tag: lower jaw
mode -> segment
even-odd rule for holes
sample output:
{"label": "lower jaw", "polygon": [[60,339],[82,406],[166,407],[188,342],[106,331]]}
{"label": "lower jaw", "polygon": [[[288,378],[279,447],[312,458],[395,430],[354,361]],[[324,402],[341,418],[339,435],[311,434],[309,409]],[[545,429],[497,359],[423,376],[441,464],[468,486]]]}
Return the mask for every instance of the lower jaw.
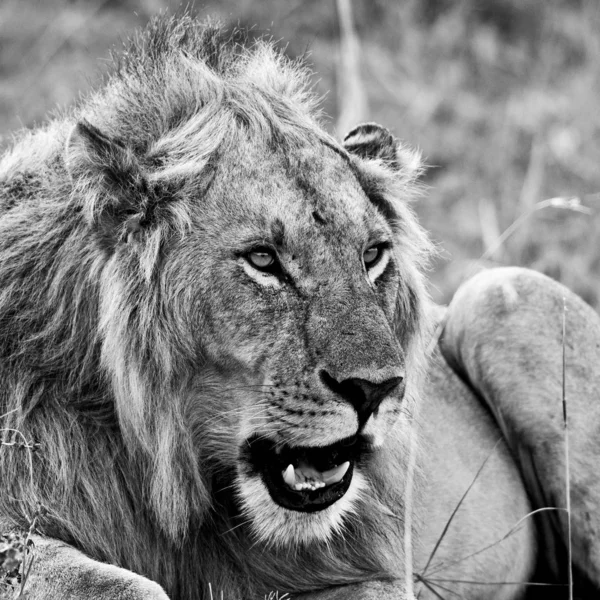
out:
{"label": "lower jaw", "polygon": [[252,547],[259,542],[261,549],[278,552],[310,547],[312,544],[333,543],[337,535],[342,535],[351,519],[361,513],[362,500],[368,492],[368,481],[363,477],[360,469],[355,469],[348,491],[338,500],[326,508],[311,512],[285,508],[273,501],[262,477],[255,473],[250,474],[243,469],[237,476],[236,492],[233,496],[235,503],[235,520],[227,522],[226,534],[232,531],[243,537],[248,535],[248,542]]}

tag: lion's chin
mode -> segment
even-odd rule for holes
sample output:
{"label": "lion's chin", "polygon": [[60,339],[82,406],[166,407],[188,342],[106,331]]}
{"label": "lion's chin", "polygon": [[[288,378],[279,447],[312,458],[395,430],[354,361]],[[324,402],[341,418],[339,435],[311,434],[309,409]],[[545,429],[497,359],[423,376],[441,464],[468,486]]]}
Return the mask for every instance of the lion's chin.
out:
{"label": "lion's chin", "polygon": [[271,546],[284,546],[305,545],[316,542],[327,542],[334,534],[342,531],[346,520],[357,512],[357,506],[362,493],[367,487],[366,480],[357,468],[354,473],[344,494],[331,504],[319,511],[305,512],[285,508],[274,501],[262,477],[258,475],[239,474],[236,488],[243,512],[249,518],[251,529],[259,541]]}
{"label": "lion's chin", "polygon": [[345,517],[353,513],[359,493],[364,486],[364,480],[357,467],[369,452],[369,441],[362,436],[356,435],[326,446],[291,446],[256,436],[247,440],[240,454],[240,467],[238,473],[238,494],[244,511],[250,518],[255,534],[263,541],[276,544],[305,543],[316,540],[326,540],[337,530],[341,528]]}

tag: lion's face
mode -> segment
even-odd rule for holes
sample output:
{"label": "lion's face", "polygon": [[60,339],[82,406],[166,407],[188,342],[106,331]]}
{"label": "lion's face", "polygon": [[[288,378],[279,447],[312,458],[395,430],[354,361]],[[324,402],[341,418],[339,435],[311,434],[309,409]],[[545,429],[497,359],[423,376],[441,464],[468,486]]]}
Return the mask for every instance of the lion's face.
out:
{"label": "lion's face", "polygon": [[240,508],[250,518],[254,533],[267,542],[294,543],[326,538],[341,525],[345,515],[353,510],[368,482],[368,458],[385,440],[403,408],[405,357],[398,333],[397,308],[401,277],[392,225],[366,194],[346,156],[323,143],[296,149],[293,157],[245,142],[218,168],[210,189],[193,214],[192,232],[171,249],[165,272],[167,282],[194,282],[194,289],[185,292],[201,345],[200,372],[188,406],[199,443],[215,471],[229,474],[218,485],[234,486]]}
{"label": "lion's face", "polygon": [[[375,471],[373,463],[412,394],[419,335],[423,326],[423,284],[418,262],[427,254],[427,241],[404,203],[413,183],[414,155],[398,146],[390,133],[376,125],[361,125],[347,136],[344,149],[314,127],[287,128],[286,139],[258,135],[228,119],[229,141],[206,151],[201,126],[196,121],[154,145],[139,163],[132,149],[114,142],[88,124],[77,124],[68,140],[65,162],[76,186],[73,194],[87,197],[86,215],[108,260],[103,269],[100,304],[103,366],[111,376],[119,420],[127,437],[156,451],[151,497],[167,524],[174,522],[163,506],[168,505],[183,523],[190,505],[200,511],[223,491],[235,490],[236,505],[260,540],[268,543],[293,544],[328,539],[365,498],[368,506]],[[148,176],[147,170],[156,164],[163,166]]]}

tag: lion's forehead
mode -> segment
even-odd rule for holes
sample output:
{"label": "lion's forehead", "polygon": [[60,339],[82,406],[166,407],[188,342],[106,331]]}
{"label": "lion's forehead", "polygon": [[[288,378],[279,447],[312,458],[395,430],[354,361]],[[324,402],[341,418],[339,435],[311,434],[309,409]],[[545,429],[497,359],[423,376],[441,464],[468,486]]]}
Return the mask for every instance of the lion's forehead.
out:
{"label": "lion's forehead", "polygon": [[305,147],[295,148],[293,152],[273,151],[266,148],[241,145],[223,168],[220,185],[213,193],[213,209],[220,215],[227,215],[220,222],[229,240],[237,229],[240,239],[256,237],[297,255],[299,259],[315,255],[316,243],[320,251],[319,260],[335,255],[352,252],[366,243],[375,231],[386,229],[387,225],[368,198],[355,175],[347,158],[327,145],[318,141]]}

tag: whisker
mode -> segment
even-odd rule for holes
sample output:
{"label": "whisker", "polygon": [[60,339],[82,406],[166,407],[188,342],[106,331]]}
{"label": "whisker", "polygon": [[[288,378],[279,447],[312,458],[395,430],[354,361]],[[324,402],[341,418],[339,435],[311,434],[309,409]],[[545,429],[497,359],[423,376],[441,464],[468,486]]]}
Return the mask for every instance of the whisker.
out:
{"label": "whisker", "polygon": [[228,485],[218,489],[217,491],[216,489],[216,493],[220,493],[231,489],[236,489],[237,486],[236,483],[234,483],[229,485]]}
{"label": "whisker", "polygon": [[250,518],[246,520],[245,520],[225,531],[219,535],[224,536],[232,532],[242,526],[250,524],[253,520]]}
{"label": "whisker", "polygon": [[216,414],[202,421],[205,424],[210,424],[219,420],[223,420],[234,415],[239,414],[240,416],[246,412],[250,414],[250,418],[255,418],[260,415],[252,414],[261,412],[266,413],[269,407],[270,406],[260,403],[249,407],[239,406],[226,411],[222,411],[218,414]]}
{"label": "whisker", "polygon": [[266,388],[266,389],[275,387],[271,384],[254,384],[250,385],[237,386],[228,388],[217,388],[218,393],[237,391],[242,391],[259,389]]}
{"label": "whisker", "polygon": [[[252,543],[248,549],[248,552],[252,551],[256,545],[260,543],[260,541],[261,541],[259,537],[256,537],[255,541]],[[271,547],[273,547],[272,543],[268,545]]]}

